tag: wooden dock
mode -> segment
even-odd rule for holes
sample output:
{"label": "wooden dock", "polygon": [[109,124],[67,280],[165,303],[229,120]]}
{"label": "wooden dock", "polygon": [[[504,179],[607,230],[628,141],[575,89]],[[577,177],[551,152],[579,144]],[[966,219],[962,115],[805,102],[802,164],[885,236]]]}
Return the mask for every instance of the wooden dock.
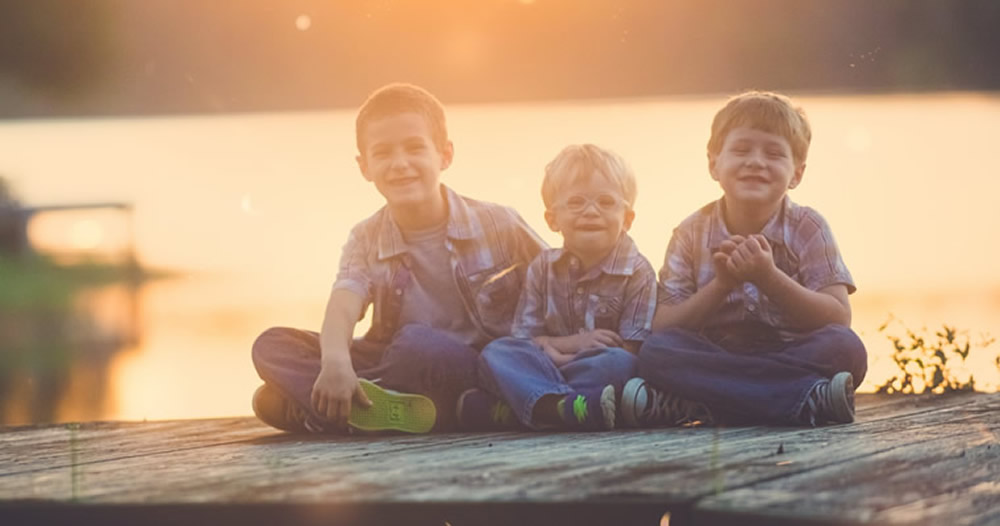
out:
{"label": "wooden dock", "polygon": [[610,524],[931,524],[970,525],[1000,524],[1000,393],[926,397],[859,395],[857,423],[819,428],[679,428],[598,433],[505,433],[362,437],[304,437],[279,433],[250,418],[41,426],[0,429],[0,525],[41,524],[237,524],[241,525],[428,524],[459,526],[485,524]]}

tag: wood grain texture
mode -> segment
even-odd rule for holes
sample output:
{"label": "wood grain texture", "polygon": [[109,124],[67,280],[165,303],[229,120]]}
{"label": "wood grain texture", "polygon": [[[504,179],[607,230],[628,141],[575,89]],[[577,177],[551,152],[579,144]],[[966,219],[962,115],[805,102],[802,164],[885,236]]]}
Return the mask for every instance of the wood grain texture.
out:
{"label": "wood grain texture", "polygon": [[676,428],[614,431],[603,433],[503,433],[371,436],[299,436],[280,433],[250,418],[132,423],[93,423],[0,429],[0,518],[24,504],[85,504],[90,511],[105,506],[299,506],[384,509],[527,510],[584,503],[599,508],[674,511],[680,523],[726,523],[735,516],[767,522],[918,523],[989,524],[1000,519],[1000,394],[972,394],[943,397],[859,396],[856,424],[815,428]]}

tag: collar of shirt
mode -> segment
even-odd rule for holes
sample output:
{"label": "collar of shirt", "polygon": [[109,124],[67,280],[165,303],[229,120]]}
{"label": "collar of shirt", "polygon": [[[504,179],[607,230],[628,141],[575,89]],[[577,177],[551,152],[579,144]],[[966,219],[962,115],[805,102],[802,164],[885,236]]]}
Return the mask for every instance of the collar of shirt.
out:
{"label": "collar of shirt", "polygon": [[[786,194],[778,208],[762,229],[760,233],[765,237],[772,247],[779,245],[789,246],[787,239],[789,235],[786,218],[788,209],[791,205],[790,200]],[[712,216],[708,225],[708,246],[713,253],[718,249],[722,242],[726,240],[731,236],[725,223],[725,205],[724,198],[720,198],[715,204],[711,212]]]}
{"label": "collar of shirt", "polygon": [[[629,276],[634,273],[636,264],[639,259],[639,252],[631,237],[626,233],[622,233],[613,249],[603,260],[579,279],[591,279],[602,273],[607,274]],[[571,253],[562,248],[549,250],[545,255],[553,268],[567,268],[575,261],[580,261]]]}
{"label": "collar of shirt", "polygon": [[[483,227],[463,199],[447,186],[442,185],[448,205],[447,238],[452,239],[469,239],[484,238]],[[383,207],[383,214],[381,224],[377,232],[376,242],[378,249],[378,260],[383,260],[395,257],[408,251],[408,247],[398,226],[391,216],[387,208]]]}

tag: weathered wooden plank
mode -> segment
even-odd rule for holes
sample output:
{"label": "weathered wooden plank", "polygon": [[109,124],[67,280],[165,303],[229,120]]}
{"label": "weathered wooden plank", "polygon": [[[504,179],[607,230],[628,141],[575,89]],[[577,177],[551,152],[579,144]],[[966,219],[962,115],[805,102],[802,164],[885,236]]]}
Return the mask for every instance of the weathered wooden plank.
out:
{"label": "weathered wooden plank", "polygon": [[0,431],[0,476],[23,471],[63,467],[75,464],[96,462],[130,456],[143,456],[184,448],[194,448],[258,437],[268,432],[268,428],[253,419],[239,418],[143,422],[104,422],[12,428]]}
{"label": "weathered wooden plank", "polygon": [[[904,435],[899,432],[924,418],[939,424],[956,412],[951,407],[843,426],[815,429],[672,429],[590,434],[539,434],[447,435],[435,437],[391,437],[372,440],[354,438],[306,441],[258,440],[214,445],[209,450],[185,449],[90,464],[71,469],[51,470],[0,478],[0,494],[10,498],[82,499],[89,502],[262,501],[460,501],[527,500],[562,502],[595,498],[669,503],[688,502],[725,488],[738,487],[889,449],[934,438],[929,430]],[[122,473],[155,473],[154,480],[123,480]],[[966,399],[965,406],[975,406],[981,399]],[[776,450],[780,444],[786,452],[777,459]]]}
{"label": "weathered wooden plank", "polygon": [[[551,434],[514,433],[360,437],[301,437],[277,434],[252,419],[82,426],[94,434],[76,442],[88,451],[86,455],[44,451],[66,449],[65,429],[39,428],[0,434],[4,461],[0,463],[0,503],[28,499],[108,505],[192,504],[341,506],[370,509],[391,505],[444,504],[451,506],[511,504],[516,508],[585,502],[685,511],[707,496],[713,501],[787,481],[844,468],[846,475],[833,476],[826,482],[828,494],[852,485],[866,471],[849,471],[881,456],[901,455],[912,464],[936,451],[937,445],[980,447],[987,436],[996,438],[1000,395],[969,395],[952,397],[860,397],[858,424],[814,429],[789,428],[673,429]],[[971,476],[954,486],[972,488],[968,502],[947,508],[949,513],[974,518],[994,496],[988,480]],[[890,517],[885,511],[877,515],[849,514],[850,502],[833,500],[828,508],[803,506],[802,517],[867,521],[871,516]],[[736,497],[731,507],[697,508],[701,518],[723,517],[728,511],[758,513],[759,509],[742,505]],[[920,514],[915,500],[891,502],[897,517]],[[945,510],[945,493],[924,495],[923,505]],[[32,436],[43,457],[31,464]],[[802,495],[788,496],[788,490],[776,486],[771,493],[805,501]],[[950,471],[973,471],[955,459]],[[13,444],[28,460],[6,450]],[[993,470],[992,460],[977,467]],[[934,472],[915,471],[922,477],[932,477]],[[871,493],[878,479],[867,481]]]}
{"label": "weathered wooden plank", "polygon": [[[0,476],[19,472],[58,468],[104,461],[129,456],[145,456],[182,449],[194,449],[237,441],[255,439],[291,440],[291,438],[264,425],[252,418],[229,418],[142,422],[95,422],[82,424],[0,428]],[[923,411],[926,406],[933,404],[941,406],[942,400],[929,397],[878,397],[870,395],[859,395],[858,420],[885,418],[904,413]],[[426,442],[428,446],[450,447],[446,439],[439,434],[425,437],[364,437],[357,440],[369,445],[420,444]],[[961,396],[946,400],[945,406],[963,403]],[[344,437],[323,437],[322,441],[344,441]],[[298,437],[298,440],[317,440],[317,437]],[[734,430],[723,430],[725,435]]]}
{"label": "weathered wooden plank", "polygon": [[[720,522],[723,517],[757,515],[773,521],[784,520],[790,523],[809,517],[833,515],[845,520],[883,524],[934,524],[975,525],[1000,523],[1000,404],[990,403],[964,407],[953,413],[952,418],[917,424],[932,426],[933,438],[859,455],[850,462],[832,463],[818,468],[724,492],[698,502],[693,515],[704,521]],[[901,434],[914,434],[902,428]]]}

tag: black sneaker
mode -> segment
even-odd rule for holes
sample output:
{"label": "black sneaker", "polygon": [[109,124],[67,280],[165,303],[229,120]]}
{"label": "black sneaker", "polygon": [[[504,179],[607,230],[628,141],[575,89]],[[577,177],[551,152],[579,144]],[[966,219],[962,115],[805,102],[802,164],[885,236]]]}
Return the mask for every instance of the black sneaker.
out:
{"label": "black sneaker", "polygon": [[625,426],[632,427],[649,427],[672,426],[698,422],[705,424],[710,424],[714,421],[711,412],[703,404],[683,399],[669,393],[657,390],[650,386],[642,378],[632,378],[624,385],[621,404],[622,419]]}
{"label": "black sneaker", "polygon": [[839,372],[829,380],[823,380],[815,385],[806,401],[805,421],[814,426],[825,423],[850,423],[854,421],[855,413],[853,375],[848,372]]}
{"label": "black sneaker", "polygon": [[557,410],[568,429],[581,430],[610,430],[615,427],[616,411],[616,393],[613,385],[608,385],[595,391],[570,393],[557,403]]}
{"label": "black sneaker", "polygon": [[509,405],[497,398],[479,389],[474,388],[465,391],[459,396],[456,407],[456,411],[460,431],[493,431],[516,430],[521,428]]}
{"label": "black sneaker", "polygon": [[266,383],[258,388],[253,395],[252,406],[254,412],[258,419],[270,426],[281,430],[296,433],[319,433],[324,432],[322,426],[315,424],[308,418],[308,414],[305,410],[282,394],[278,389]]}

